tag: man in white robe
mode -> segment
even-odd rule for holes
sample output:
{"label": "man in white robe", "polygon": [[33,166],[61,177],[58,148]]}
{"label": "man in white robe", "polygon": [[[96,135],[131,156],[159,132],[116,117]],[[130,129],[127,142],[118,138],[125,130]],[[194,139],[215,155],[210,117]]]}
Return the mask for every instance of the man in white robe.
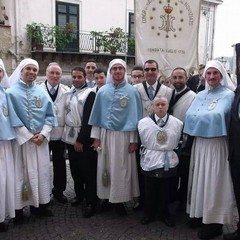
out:
{"label": "man in white robe", "polygon": [[[91,134],[91,137],[95,139],[93,146],[98,151],[97,186],[97,194],[100,199],[109,199],[109,202],[116,203],[116,210],[119,215],[126,215],[126,211],[122,203],[126,202],[132,199],[139,196],[139,191],[135,151],[137,148],[137,124],[142,115],[141,109],[142,109],[139,95],[136,89],[127,82],[126,69],[126,62],[120,59],[115,59],[110,62],[107,77],[107,84],[100,88],[97,94],[93,107],[89,122],[93,126]],[[101,179],[107,175],[109,175],[108,184]]]}
{"label": "man in white robe", "polygon": [[[184,122],[186,113],[196,95],[193,91],[188,88],[186,84],[187,80],[187,73],[185,69],[181,67],[177,67],[172,71],[171,76],[171,82],[174,87],[173,96],[170,103],[170,108],[169,112],[175,117]],[[185,210],[187,198],[187,190],[189,170],[190,160],[190,155],[193,138],[184,134],[184,141],[179,152],[179,156],[180,160],[178,168],[178,177],[172,181],[171,192],[171,202],[178,201],[179,205],[179,210]]]}
{"label": "man in white robe", "polygon": [[51,101],[45,90],[34,83],[39,69],[38,63],[34,60],[29,58],[22,60],[9,79],[12,86],[6,91],[8,103],[10,120],[12,126],[15,130],[17,138],[13,145],[13,153],[15,161],[15,196],[16,212],[15,223],[20,224],[24,222],[23,207],[30,205],[31,213],[40,216],[52,216],[52,212],[46,207],[50,200],[51,187],[50,166],[50,161],[48,143],[52,127],[56,126],[57,120],[54,113],[54,109]]}

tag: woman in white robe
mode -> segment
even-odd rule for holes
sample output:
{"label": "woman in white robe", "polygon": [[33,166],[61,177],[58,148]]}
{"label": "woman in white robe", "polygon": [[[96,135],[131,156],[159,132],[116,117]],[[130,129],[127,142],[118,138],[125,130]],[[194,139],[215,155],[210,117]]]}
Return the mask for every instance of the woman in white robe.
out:
{"label": "woman in white robe", "polygon": [[229,166],[228,157],[227,135],[229,124],[231,107],[234,96],[233,91],[235,88],[222,64],[219,61],[213,60],[207,63],[204,73],[206,81],[206,89],[198,94],[188,110],[186,114],[184,132],[195,137],[191,153],[191,157],[188,188],[188,202],[187,211],[190,215],[190,218],[199,218],[204,225],[198,233],[199,239],[210,239],[222,234],[222,228],[223,224],[232,223],[233,219],[233,214],[234,198]]}
{"label": "woman in white robe", "polygon": [[12,151],[12,142],[11,140],[15,138],[15,134],[13,128],[10,127],[8,112],[6,95],[5,94],[5,88],[9,87],[8,84],[8,78],[2,61],[0,58],[0,127],[1,125],[0,134],[0,231],[5,231],[8,229],[8,225],[4,221],[7,216],[11,218],[15,218],[15,205],[14,182],[14,163]]}

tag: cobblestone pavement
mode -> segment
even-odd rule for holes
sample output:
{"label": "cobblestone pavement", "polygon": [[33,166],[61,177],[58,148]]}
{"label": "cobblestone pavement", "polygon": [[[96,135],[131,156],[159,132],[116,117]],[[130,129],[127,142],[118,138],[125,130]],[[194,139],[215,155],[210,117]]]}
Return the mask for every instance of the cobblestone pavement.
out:
{"label": "cobblestone pavement", "polygon": [[[128,212],[128,216],[124,217],[117,216],[114,212],[98,213],[90,218],[83,218],[82,215],[81,206],[77,207],[72,207],[70,203],[62,204],[56,202],[52,200],[49,208],[54,212],[54,216],[47,218],[40,218],[30,215],[29,210],[25,208],[25,212],[28,216],[25,224],[18,226],[14,225],[11,221],[8,232],[4,233],[0,233],[0,240],[72,240],[98,240],[102,239],[107,240],[158,240],[192,240],[197,239],[197,233],[198,229],[189,229],[186,223],[187,221],[187,214],[176,214],[175,217],[176,228],[169,228],[159,221],[153,222],[148,225],[141,225],[139,221],[143,215],[143,211],[133,211],[131,203],[126,204]],[[68,184],[65,194],[69,199],[74,198],[73,183],[69,171],[69,165],[68,168]],[[225,233],[233,231],[235,226],[229,225],[223,228]],[[220,235],[216,240],[223,239]]]}

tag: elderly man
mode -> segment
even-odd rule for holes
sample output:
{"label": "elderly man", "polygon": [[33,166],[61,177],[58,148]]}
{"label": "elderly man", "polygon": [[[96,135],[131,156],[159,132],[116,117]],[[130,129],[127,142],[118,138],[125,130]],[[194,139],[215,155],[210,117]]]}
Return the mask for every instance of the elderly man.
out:
{"label": "elderly man", "polygon": [[93,127],[91,137],[95,139],[93,147],[98,150],[97,188],[97,194],[100,199],[109,199],[109,202],[116,203],[116,210],[119,215],[126,215],[126,211],[122,203],[130,200],[139,195],[139,191],[135,151],[137,148],[137,124],[142,115],[141,108],[141,101],[137,90],[127,82],[126,67],[126,62],[120,59],[115,59],[110,62],[107,77],[107,84],[100,88],[97,94],[90,118],[89,122]]}
{"label": "elderly man", "polygon": [[54,128],[51,132],[49,145],[49,149],[52,153],[53,171],[53,187],[52,192],[53,196],[58,202],[63,203],[67,203],[67,198],[63,194],[63,192],[66,188],[67,177],[66,176],[66,164],[64,156],[65,147],[65,143],[61,139],[65,122],[65,105],[67,94],[69,87],[65,85],[60,83],[60,81],[62,74],[62,70],[60,66],[55,62],[51,62],[48,66],[46,70],[46,81],[40,85],[47,91],[54,105],[55,111],[58,121],[58,126]]}
{"label": "elderly man", "polygon": [[39,216],[52,216],[52,212],[46,207],[50,200],[51,187],[50,166],[49,152],[48,143],[52,127],[56,126],[57,121],[54,113],[54,109],[51,101],[45,90],[34,83],[39,69],[38,63],[34,60],[29,58],[22,60],[9,79],[12,86],[6,91],[8,103],[10,120],[12,127],[15,129],[17,138],[13,145],[13,153],[15,160],[15,194],[16,212],[15,223],[18,224],[22,223],[24,218],[23,213],[23,207],[30,205],[32,214]]}

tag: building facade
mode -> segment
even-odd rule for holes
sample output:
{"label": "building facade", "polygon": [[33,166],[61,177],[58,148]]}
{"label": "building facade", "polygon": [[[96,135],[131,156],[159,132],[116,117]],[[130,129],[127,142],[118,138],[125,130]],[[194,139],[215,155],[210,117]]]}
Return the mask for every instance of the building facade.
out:
{"label": "building facade", "polygon": [[[0,53],[0,57],[7,62],[7,69],[10,73],[23,58],[31,56],[39,61],[45,62],[45,64],[40,64],[40,68],[44,68],[48,61],[56,60],[66,62],[76,62],[93,57],[102,62],[104,58],[99,58],[100,55],[107,58],[106,62],[117,55],[134,64],[134,54],[131,54],[127,51],[128,45],[113,55],[109,52],[106,52],[104,48],[100,48],[100,52],[96,50],[97,37],[92,33],[109,32],[111,28],[119,28],[130,37],[134,35],[134,0],[40,0],[0,0],[2,14],[0,11],[0,32],[8,33],[1,35],[1,42],[4,41],[6,46],[2,46]],[[43,53],[40,54],[36,49],[33,49],[27,35],[26,26],[34,22],[43,24],[51,27],[56,25],[63,27],[68,23],[72,23],[74,27],[74,36],[64,49],[59,49],[55,47],[44,46]],[[199,63],[203,63],[212,58],[213,54],[215,16],[217,10],[217,6],[223,2],[220,0],[202,0],[199,36]],[[3,35],[9,37],[9,40],[3,39]],[[85,59],[78,56],[86,54]],[[69,68],[66,63],[63,68],[67,69]],[[56,53],[61,51],[61,56]],[[68,55],[71,51],[71,56]]]}

